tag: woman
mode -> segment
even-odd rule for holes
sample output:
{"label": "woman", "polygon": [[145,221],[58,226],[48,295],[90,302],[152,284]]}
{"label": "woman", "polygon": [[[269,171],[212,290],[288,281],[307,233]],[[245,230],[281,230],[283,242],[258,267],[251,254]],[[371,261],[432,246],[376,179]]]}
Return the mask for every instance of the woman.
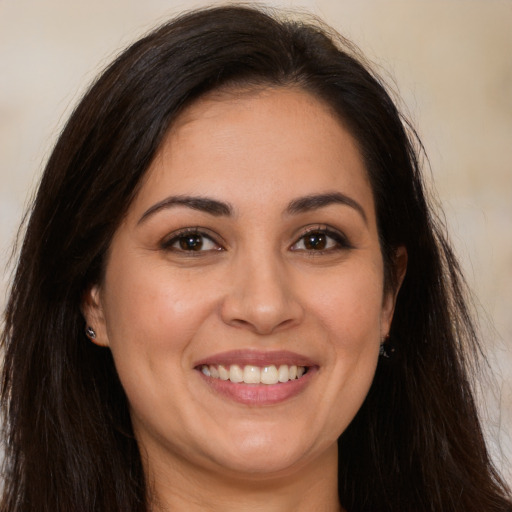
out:
{"label": "woman", "polygon": [[4,511],[286,510],[407,511],[512,510],[509,492],[491,464],[482,435],[468,378],[479,348],[465,302],[459,268],[424,195],[414,136],[380,83],[348,41],[326,35],[329,30],[305,23],[281,20],[247,7],[222,7],[190,13],[168,23],[129,48],[98,79],[72,115],[51,156],[31,212],[7,309],[2,396],[6,420]]}

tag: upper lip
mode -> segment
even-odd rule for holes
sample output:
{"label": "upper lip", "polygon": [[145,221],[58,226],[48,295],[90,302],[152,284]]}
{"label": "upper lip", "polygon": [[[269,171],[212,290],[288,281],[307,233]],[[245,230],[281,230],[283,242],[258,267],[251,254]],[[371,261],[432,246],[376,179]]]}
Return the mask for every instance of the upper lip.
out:
{"label": "upper lip", "polygon": [[239,349],[220,353],[209,356],[195,362],[194,367],[205,365],[218,365],[229,366],[233,364],[237,364],[242,366],[249,365],[263,367],[273,365],[293,365],[309,367],[318,365],[306,356],[294,352],[281,350],[273,351],[249,350]]}

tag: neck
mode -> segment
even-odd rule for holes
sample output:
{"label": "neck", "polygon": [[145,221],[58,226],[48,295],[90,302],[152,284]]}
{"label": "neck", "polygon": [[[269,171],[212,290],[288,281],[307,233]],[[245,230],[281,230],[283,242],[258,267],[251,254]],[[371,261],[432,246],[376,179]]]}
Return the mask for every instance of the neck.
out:
{"label": "neck", "polygon": [[151,512],[185,511],[190,512],[243,512],[247,511],[284,512],[309,512],[313,510],[321,510],[325,512],[341,512],[337,491],[337,449],[335,445],[319,457],[300,468],[274,475],[247,475],[222,471],[220,468],[216,471],[191,466],[188,461],[173,459],[172,467],[161,464],[146,465],[150,490],[149,502]]}

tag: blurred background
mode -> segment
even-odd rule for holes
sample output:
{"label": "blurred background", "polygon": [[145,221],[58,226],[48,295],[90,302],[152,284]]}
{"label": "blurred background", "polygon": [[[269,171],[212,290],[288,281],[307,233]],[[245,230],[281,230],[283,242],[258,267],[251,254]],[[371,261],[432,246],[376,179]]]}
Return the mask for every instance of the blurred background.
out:
{"label": "blurred background", "polygon": [[[490,378],[482,379],[481,403],[487,433],[497,465],[512,483],[512,0],[337,0],[271,0],[252,3],[304,11],[319,16],[359,46],[402,99],[402,107],[412,120],[426,148],[436,191],[444,210],[450,234],[474,294],[488,357],[491,365]],[[36,186],[45,162],[66,119],[83,92],[96,75],[127,44],[174,14],[207,3],[193,0],[90,0],[86,3],[66,0],[0,0],[0,268],[0,309],[4,308],[12,264],[8,265],[11,249],[22,215]]]}

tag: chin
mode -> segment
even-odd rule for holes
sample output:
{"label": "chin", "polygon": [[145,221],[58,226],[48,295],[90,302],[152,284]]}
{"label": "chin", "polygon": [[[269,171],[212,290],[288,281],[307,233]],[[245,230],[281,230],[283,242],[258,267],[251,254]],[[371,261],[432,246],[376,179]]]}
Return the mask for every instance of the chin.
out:
{"label": "chin", "polygon": [[269,477],[283,476],[298,471],[316,458],[321,458],[327,453],[334,449],[337,455],[337,445],[336,440],[328,442],[323,445],[312,445],[310,440],[300,440],[300,433],[290,432],[284,432],[278,436],[270,434],[255,435],[253,434],[230,441],[228,447],[215,457],[215,462],[239,476],[257,480]]}

